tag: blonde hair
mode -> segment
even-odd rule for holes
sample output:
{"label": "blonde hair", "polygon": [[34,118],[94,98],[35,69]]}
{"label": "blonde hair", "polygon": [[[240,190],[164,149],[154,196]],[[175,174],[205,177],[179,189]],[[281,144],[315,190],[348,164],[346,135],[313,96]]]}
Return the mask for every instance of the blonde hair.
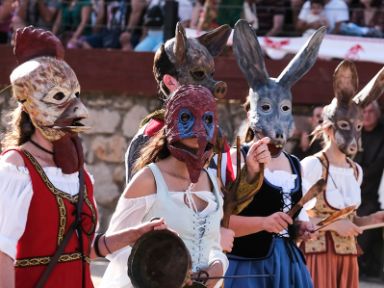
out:
{"label": "blonde hair", "polygon": [[330,128],[334,127],[333,126],[332,122],[328,120],[329,121],[326,120],[321,123],[322,124],[317,125],[311,134],[312,138],[310,145],[312,145],[314,141],[319,140],[317,139],[321,140],[321,145],[323,148],[328,144],[330,143],[330,139],[327,134],[326,131],[327,130]]}

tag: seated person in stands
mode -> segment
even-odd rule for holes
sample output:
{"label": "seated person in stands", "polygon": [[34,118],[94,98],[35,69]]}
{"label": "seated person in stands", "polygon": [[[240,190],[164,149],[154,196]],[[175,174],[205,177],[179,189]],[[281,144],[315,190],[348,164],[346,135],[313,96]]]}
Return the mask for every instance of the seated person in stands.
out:
{"label": "seated person in stands", "polygon": [[[340,30],[343,22],[349,22],[349,10],[347,4],[342,0],[324,0],[324,15],[327,22],[327,27],[328,33],[333,34],[340,34]],[[311,13],[311,1],[306,1],[303,6],[298,17],[298,19],[296,27],[298,31],[303,32],[309,29],[317,29],[325,24],[317,21],[310,23],[306,21]]]}

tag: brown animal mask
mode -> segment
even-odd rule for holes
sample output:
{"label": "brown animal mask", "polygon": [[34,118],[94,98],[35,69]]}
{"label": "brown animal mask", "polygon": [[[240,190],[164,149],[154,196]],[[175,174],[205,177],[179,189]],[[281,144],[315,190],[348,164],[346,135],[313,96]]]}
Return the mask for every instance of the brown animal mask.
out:
{"label": "brown animal mask", "polygon": [[42,134],[48,140],[53,143],[53,158],[57,166],[61,168],[64,173],[69,174],[78,171],[82,168],[84,159],[81,143],[77,133],[89,129],[81,124],[81,120],[89,116],[87,110],[80,99],[80,85],[74,72],[64,60],[64,49],[59,39],[50,32],[30,27],[19,29],[16,33],[14,53],[20,65],[13,70],[10,76],[10,80],[12,85],[13,95],[22,106],[23,110],[28,114],[33,124]]}
{"label": "brown animal mask", "polygon": [[[84,131],[89,128],[82,125],[80,121],[89,116],[87,110],[79,98],[80,94],[80,85],[74,72],[67,63],[62,60],[64,48],[57,43],[58,39],[51,33],[40,29],[36,29],[32,27],[27,27],[16,32],[15,55],[19,61],[25,61],[13,70],[10,76],[13,91],[13,95],[29,115],[35,127],[41,131],[44,137],[50,141],[55,141],[60,139],[67,133],[75,133]],[[44,56],[44,43],[47,48],[49,57]],[[58,51],[56,59],[51,52],[56,49]],[[38,43],[37,48],[32,43]],[[26,45],[27,42],[30,46]]]}
{"label": "brown animal mask", "polygon": [[325,106],[323,111],[324,125],[331,123],[334,129],[335,140],[338,147],[344,154],[351,156],[357,153],[361,148],[361,132],[363,120],[363,108],[376,99],[384,92],[384,67],[380,70],[364,88],[356,95],[359,84],[356,68],[353,62],[345,60],[341,62],[335,70],[333,82],[335,97],[329,105]]}
{"label": "brown animal mask", "polygon": [[170,61],[174,64],[177,75],[177,80],[182,85],[192,84],[206,86],[216,98],[223,98],[227,91],[227,86],[225,82],[213,80],[213,74],[215,70],[213,57],[217,56],[221,53],[225,46],[228,38],[231,32],[231,28],[227,25],[223,25],[197,38],[187,38],[183,26],[178,22],[176,29],[175,37],[167,41],[164,45],[165,51]]}
{"label": "brown animal mask", "polygon": [[233,45],[234,53],[239,66],[243,73],[250,87],[249,95],[250,99],[250,106],[249,117],[250,127],[257,137],[268,136],[271,140],[270,148],[272,156],[278,156],[292,131],[294,124],[292,113],[292,98],[291,89],[292,85],[305,75],[314,64],[316,60],[320,45],[326,31],[325,26],[316,31],[303,47],[290,62],[288,66],[282,71],[278,78],[269,77],[263,57],[263,54],[254,29],[244,20],[240,20],[236,23],[234,32]]}

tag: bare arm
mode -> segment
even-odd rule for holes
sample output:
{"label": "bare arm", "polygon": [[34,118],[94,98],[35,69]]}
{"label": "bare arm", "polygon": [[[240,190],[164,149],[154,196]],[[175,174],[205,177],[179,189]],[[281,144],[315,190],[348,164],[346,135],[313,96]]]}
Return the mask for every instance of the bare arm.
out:
{"label": "bare arm", "polygon": [[82,34],[84,30],[88,24],[89,19],[91,12],[91,6],[83,6],[81,12],[81,21],[75,32],[72,37],[72,39],[78,39]]}
{"label": "bare arm", "polygon": [[56,35],[58,34],[60,27],[61,23],[62,13],[60,10],[56,17],[52,30],[52,32]]}
{"label": "bare arm", "polygon": [[0,287],[12,288],[15,287],[15,278],[14,280],[15,275],[13,261],[13,259],[6,254],[0,251]]}
{"label": "bare arm", "polygon": [[102,255],[107,255],[127,246],[131,246],[144,234],[152,230],[156,230],[167,229],[163,219],[160,219],[149,222],[141,224],[135,227],[130,227],[126,229],[119,231],[107,236],[105,235],[101,236],[97,243],[93,242],[91,253],[91,260],[97,257],[95,250],[95,245],[98,245],[99,251]]}
{"label": "bare arm", "polygon": [[257,233],[261,231],[265,231],[273,233],[278,233],[287,228],[289,224],[293,223],[291,218],[286,214],[282,212],[278,212],[266,217],[249,217],[234,215],[231,216],[230,221],[229,228],[235,232],[235,237],[239,237]]}
{"label": "bare arm", "polygon": [[279,15],[273,15],[273,26],[271,30],[267,32],[266,36],[275,36],[279,34],[282,30],[284,21],[284,15],[277,14]]}
{"label": "bare arm", "polygon": [[[132,245],[141,235],[152,230],[165,229],[166,227],[163,219],[150,222],[139,224],[133,227],[129,227],[112,233],[105,236],[100,237],[98,243],[94,243],[91,255],[92,258],[96,257],[94,249],[94,245],[98,244],[101,255],[106,255],[112,252],[112,253],[124,247]],[[123,193],[123,197],[128,198],[136,198],[150,195],[155,193],[156,189],[155,181],[152,173],[149,168],[144,168],[135,174],[134,178],[129,183]]]}

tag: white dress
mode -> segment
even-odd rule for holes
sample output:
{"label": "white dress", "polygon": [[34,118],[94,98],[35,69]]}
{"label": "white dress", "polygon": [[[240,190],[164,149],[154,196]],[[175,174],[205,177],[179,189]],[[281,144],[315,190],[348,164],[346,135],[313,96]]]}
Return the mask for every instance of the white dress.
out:
{"label": "white dress", "polygon": [[[186,245],[191,255],[192,261],[192,270],[194,271],[208,267],[211,263],[217,260],[221,261],[225,272],[228,266],[228,261],[220,245],[220,221],[223,215],[222,208],[223,202],[217,186],[216,178],[208,171],[211,180],[214,186],[214,193],[209,191],[193,192],[196,196],[207,202],[207,206],[200,212],[195,212],[185,204],[184,199],[185,193],[179,192],[170,192],[159,169],[153,162],[149,167],[154,175],[157,188],[156,194],[142,197],[128,199],[123,196],[120,198],[115,212],[113,216],[108,230],[107,235],[125,228],[134,226],[140,223],[147,221],[153,217],[163,217],[169,227],[177,232]],[[101,283],[100,288],[110,287],[119,288],[127,288],[132,286],[127,274],[127,261],[132,247],[125,247],[106,257],[111,261],[105,273]],[[220,283],[216,286],[220,288]]]}
{"label": "white dress", "polygon": [[[29,208],[33,193],[31,181],[27,167],[22,166],[18,167],[1,160],[0,156],[0,250],[15,260],[17,243],[23,234],[25,229]],[[60,190],[72,196],[76,195],[79,190],[79,185],[78,172],[71,174],[63,174],[61,169],[56,167],[44,167],[43,170],[53,185]]]}

